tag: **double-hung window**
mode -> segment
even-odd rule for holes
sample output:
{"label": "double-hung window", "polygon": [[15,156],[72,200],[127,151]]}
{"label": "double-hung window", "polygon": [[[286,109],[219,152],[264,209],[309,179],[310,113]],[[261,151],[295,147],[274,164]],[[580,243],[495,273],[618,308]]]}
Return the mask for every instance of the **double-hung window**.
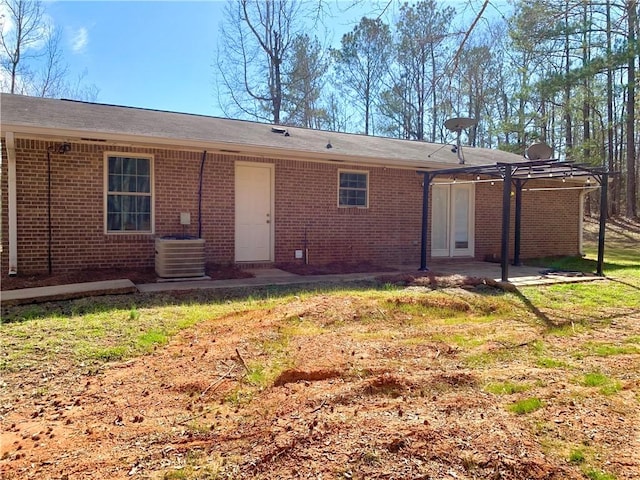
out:
{"label": "double-hung window", "polygon": [[338,203],[339,207],[368,207],[368,172],[356,171],[339,171],[339,182]]}
{"label": "double-hung window", "polygon": [[137,156],[129,154],[107,154],[106,159],[106,184],[107,188],[106,201],[106,231],[110,233],[124,232],[153,233],[152,221],[153,217],[153,158],[149,156]]}

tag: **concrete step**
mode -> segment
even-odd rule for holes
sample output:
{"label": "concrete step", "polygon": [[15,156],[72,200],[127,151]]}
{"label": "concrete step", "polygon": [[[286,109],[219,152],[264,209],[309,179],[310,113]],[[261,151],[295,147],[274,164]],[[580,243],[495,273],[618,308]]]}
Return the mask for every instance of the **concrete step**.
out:
{"label": "concrete step", "polygon": [[62,300],[92,296],[133,293],[137,291],[136,286],[129,279],[121,279],[119,280],[114,280],[41,287],[4,291],[0,292],[0,305],[6,306]]}

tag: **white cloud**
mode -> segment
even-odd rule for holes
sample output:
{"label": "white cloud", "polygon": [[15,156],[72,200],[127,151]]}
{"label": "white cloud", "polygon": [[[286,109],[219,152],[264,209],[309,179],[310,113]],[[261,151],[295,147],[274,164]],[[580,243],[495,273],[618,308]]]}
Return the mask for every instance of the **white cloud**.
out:
{"label": "white cloud", "polygon": [[72,36],[72,51],[75,53],[83,53],[89,41],[89,37],[87,28],[82,27]]}

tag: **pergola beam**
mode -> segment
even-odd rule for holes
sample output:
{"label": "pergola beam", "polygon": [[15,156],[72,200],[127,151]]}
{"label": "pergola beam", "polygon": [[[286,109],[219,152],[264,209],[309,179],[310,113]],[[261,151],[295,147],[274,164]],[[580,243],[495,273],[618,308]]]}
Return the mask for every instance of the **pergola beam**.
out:
{"label": "pergola beam", "polygon": [[605,228],[606,230],[607,201],[608,179],[611,174],[606,167],[595,167],[584,164],[577,164],[572,161],[544,160],[526,161],[510,163],[497,163],[492,165],[462,166],[453,168],[434,170],[421,170],[417,173],[424,175],[420,271],[428,271],[427,262],[428,225],[429,209],[429,187],[434,178],[441,175],[470,175],[483,176],[503,180],[501,252],[501,259],[502,281],[508,281],[511,186],[515,182],[516,194],[515,230],[514,247],[514,265],[520,264],[522,194],[524,184],[529,180],[540,180],[557,179],[576,180],[580,178],[587,178],[587,183],[591,177],[601,186],[600,219],[598,242],[598,249],[597,274],[603,276]]}

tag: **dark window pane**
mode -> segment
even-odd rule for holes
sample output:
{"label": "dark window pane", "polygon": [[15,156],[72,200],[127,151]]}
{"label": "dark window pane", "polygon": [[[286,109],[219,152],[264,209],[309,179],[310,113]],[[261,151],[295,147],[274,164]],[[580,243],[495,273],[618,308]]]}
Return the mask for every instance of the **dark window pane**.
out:
{"label": "dark window pane", "polygon": [[137,230],[136,221],[136,215],[133,213],[126,212],[122,214],[123,224],[123,229],[126,230]]}
{"label": "dark window pane", "polygon": [[135,177],[127,176],[123,176],[122,179],[122,191],[125,192],[135,192],[137,187],[136,183],[136,179]]}
{"label": "dark window pane", "polygon": [[142,213],[150,213],[150,197],[137,197],[137,212]]}
{"label": "dark window pane", "polygon": [[137,159],[131,158],[124,158],[123,161],[123,174],[125,175],[134,176],[136,175],[137,165]]}
{"label": "dark window pane", "polygon": [[340,187],[343,188],[348,186],[348,181],[347,174],[341,173],[340,176]]}
{"label": "dark window pane", "polygon": [[109,174],[118,174],[118,175],[122,174],[122,158],[120,157],[109,157]]}
{"label": "dark window pane", "polygon": [[139,229],[147,231],[151,230],[151,218],[150,214],[140,214],[139,216],[140,220],[139,225]]}
{"label": "dark window pane", "polygon": [[137,179],[137,190],[135,191],[142,193],[149,193],[150,191],[150,186],[149,177],[147,176],[138,176]]}
{"label": "dark window pane", "polygon": [[149,176],[150,172],[149,170],[150,166],[150,161],[147,159],[137,159],[137,175],[142,176]]}
{"label": "dark window pane", "polygon": [[107,220],[108,226],[107,225],[108,230],[113,231],[118,231],[122,229],[122,222],[121,215],[118,213],[109,213],[108,216]]}
{"label": "dark window pane", "polygon": [[108,198],[108,213],[116,213],[120,212],[121,209],[120,196],[114,195],[109,195]]}
{"label": "dark window pane", "polygon": [[109,183],[108,188],[109,192],[118,192],[122,191],[122,178],[120,175],[116,175],[110,174],[109,177],[108,181]]}
{"label": "dark window pane", "polygon": [[135,212],[136,208],[136,197],[134,196],[124,195],[120,198],[122,199],[122,213],[128,213]]}

